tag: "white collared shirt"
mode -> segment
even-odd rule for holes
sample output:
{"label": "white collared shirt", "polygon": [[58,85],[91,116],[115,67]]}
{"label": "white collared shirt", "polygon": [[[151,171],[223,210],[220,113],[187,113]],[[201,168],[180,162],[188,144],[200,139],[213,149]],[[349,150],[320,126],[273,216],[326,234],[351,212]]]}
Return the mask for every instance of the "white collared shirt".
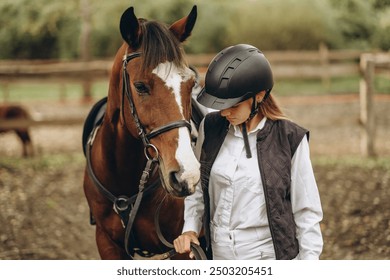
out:
{"label": "white collared shirt", "polygon": [[[273,250],[272,238],[268,224],[264,192],[258,165],[256,143],[256,135],[265,126],[266,118],[263,118],[254,130],[247,133],[252,154],[252,158],[247,159],[242,133],[238,126],[231,126],[211,170],[209,182],[211,230],[219,233],[219,229],[243,233],[255,231],[265,251]],[[323,242],[319,223],[322,219],[322,210],[318,190],[311,165],[308,142],[305,136],[293,156],[291,172],[291,199],[294,218],[297,228],[297,236],[300,248],[299,259],[318,259],[322,250]],[[200,232],[204,209],[202,189],[199,183],[195,193],[185,199],[185,208],[183,232],[190,231]],[[201,148],[204,140],[204,124],[202,120],[196,147],[196,155],[199,160]],[[218,238],[217,235],[210,238]]]}

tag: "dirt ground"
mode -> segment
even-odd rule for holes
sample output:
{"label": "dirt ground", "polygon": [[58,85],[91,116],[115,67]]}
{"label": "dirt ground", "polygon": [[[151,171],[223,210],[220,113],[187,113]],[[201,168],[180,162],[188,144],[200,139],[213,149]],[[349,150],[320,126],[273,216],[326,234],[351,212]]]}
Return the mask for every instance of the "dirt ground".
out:
{"label": "dirt ground", "polygon": [[[377,117],[377,139],[375,145],[378,155],[377,159],[361,160],[360,154],[359,100],[356,94],[327,97],[284,97],[279,99],[286,112],[293,120],[311,131],[310,145],[314,169],[320,192],[324,213],[322,228],[324,239],[324,249],[321,259],[390,259],[390,143],[390,97],[378,96],[375,106]],[[21,159],[21,147],[15,135],[10,133],[0,135],[0,259],[99,259],[94,238],[94,227],[89,225],[89,212],[82,189],[83,171],[85,162],[81,147],[81,125],[57,127],[36,127],[31,130],[36,154],[33,159]],[[85,117],[91,105],[69,101],[65,103],[54,102],[42,104],[32,102],[24,105],[28,107],[34,117]]]}

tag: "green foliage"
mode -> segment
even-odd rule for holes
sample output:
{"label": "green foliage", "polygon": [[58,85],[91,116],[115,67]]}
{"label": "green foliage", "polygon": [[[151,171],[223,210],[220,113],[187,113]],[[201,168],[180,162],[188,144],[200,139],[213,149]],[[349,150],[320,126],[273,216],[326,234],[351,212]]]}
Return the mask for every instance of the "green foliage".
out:
{"label": "green foliage", "polygon": [[235,11],[231,9],[231,5],[226,3],[226,1],[216,0],[213,1],[202,0],[198,1],[197,0],[198,14],[197,22],[191,37],[189,39],[190,44],[187,44],[187,51],[195,53],[215,53],[226,47],[229,43],[229,35],[230,19]]}
{"label": "green foliage", "polygon": [[337,28],[332,19],[333,18],[331,8],[326,1],[318,0],[302,0],[298,1],[290,0],[264,0],[260,1],[245,1],[235,2],[233,9],[235,12],[234,16],[230,19],[230,38],[232,42],[247,42],[255,45],[264,50],[269,49],[285,50],[290,49],[317,49],[320,42],[325,42],[329,45],[335,45],[340,40]]}
{"label": "green foliage", "polygon": [[105,57],[114,56],[118,48],[122,43],[122,38],[119,32],[119,19],[123,12],[128,8],[129,2],[125,1],[121,1],[121,3],[109,1],[98,1],[99,3],[90,0],[91,10],[91,23],[92,27],[91,34],[91,52],[93,57]]}
{"label": "green foliage", "polygon": [[377,31],[378,25],[378,19],[376,15],[372,1],[362,0],[330,0],[330,1],[335,9],[336,20],[342,35],[344,39],[343,46],[351,48],[361,48],[366,49],[370,47],[370,43],[374,35]]}
{"label": "green foliage", "polygon": [[376,32],[373,36],[373,44],[378,48],[383,50],[388,51],[390,50],[390,2],[389,5],[385,7],[379,11],[377,11],[377,15],[379,19],[379,27]]}
{"label": "green foliage", "polygon": [[390,0],[370,0],[373,6],[376,10],[380,10],[384,8],[389,8],[390,6]]}
{"label": "green foliage", "polygon": [[383,50],[386,51],[390,51],[390,25],[385,27],[384,27],[377,32],[373,38],[373,40],[375,44],[378,48]]}
{"label": "green foliage", "polygon": [[322,156],[314,156],[312,160],[313,164],[316,168],[323,167],[336,168],[337,166],[341,166],[349,168],[359,168],[371,170],[379,170],[377,169],[389,170],[390,166],[390,157],[367,158],[358,156],[344,156],[340,157]]}
{"label": "green foliage", "polygon": [[68,46],[70,40],[69,36],[60,36],[67,33],[71,35],[74,33],[68,30],[77,30],[79,25],[77,20],[78,16],[74,12],[78,0],[71,0],[66,2],[38,0],[33,1],[25,0],[3,0],[0,5],[0,26],[2,26],[0,33],[0,44],[2,47],[0,50],[0,58],[48,58],[66,56],[66,52],[62,53],[64,46]]}
{"label": "green foliage", "polygon": [[[186,51],[192,53],[214,53],[229,45],[243,42],[253,44],[264,50],[317,49],[320,42],[324,42],[332,48],[356,48],[367,49],[377,47],[388,51],[390,45],[389,18],[390,0],[229,0],[169,0],[97,1],[89,0],[91,19],[91,57],[113,56],[122,42],[118,27],[119,19],[123,11],[130,6],[134,6],[136,15],[140,17],[162,21],[170,24],[187,14],[195,3],[198,7],[198,21],[185,47]],[[78,58],[80,54],[80,37],[82,21],[80,9],[81,0],[56,1],[36,0],[1,0],[0,5],[0,59],[53,58]]]}

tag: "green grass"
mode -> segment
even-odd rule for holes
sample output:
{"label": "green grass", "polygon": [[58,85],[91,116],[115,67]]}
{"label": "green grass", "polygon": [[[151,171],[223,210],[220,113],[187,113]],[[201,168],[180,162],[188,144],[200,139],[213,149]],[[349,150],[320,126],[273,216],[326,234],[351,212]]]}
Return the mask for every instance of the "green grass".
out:
{"label": "green grass", "polygon": [[336,156],[332,157],[326,156],[313,156],[311,160],[314,166],[321,166],[326,167],[339,166],[359,168],[366,169],[375,169],[379,168],[383,169],[390,170],[390,157],[366,158],[359,156],[340,156],[336,157]]}
{"label": "green grass", "polygon": [[[275,84],[274,89],[280,96],[285,96],[298,94],[303,95],[317,95],[334,94],[359,93],[360,76],[349,76],[351,77],[332,78],[329,84],[325,84],[320,80],[317,79],[305,80],[294,79],[276,80]],[[382,75],[377,75],[375,78],[375,92],[380,93],[390,94],[390,78]]]}
{"label": "green grass", "polygon": [[85,159],[83,153],[60,153],[56,154],[47,154],[30,158],[26,158],[3,156],[0,157],[0,171],[2,168],[11,169],[21,169],[28,168],[39,171],[50,169],[58,169],[65,168],[70,165],[83,167],[85,163]]}
{"label": "green grass", "polygon": [[[7,99],[8,102],[17,102],[31,100],[61,100],[61,98],[68,99],[80,99],[83,94],[82,84],[73,83],[69,83],[63,86],[64,87],[63,94],[66,96],[61,96],[61,85],[58,83],[22,83],[18,84],[9,84],[8,89],[9,95]],[[94,99],[98,99],[102,97],[107,95],[108,89],[108,82],[95,82],[92,86],[92,95]],[[0,83],[0,100],[4,100],[4,95],[5,93],[4,88]]]}

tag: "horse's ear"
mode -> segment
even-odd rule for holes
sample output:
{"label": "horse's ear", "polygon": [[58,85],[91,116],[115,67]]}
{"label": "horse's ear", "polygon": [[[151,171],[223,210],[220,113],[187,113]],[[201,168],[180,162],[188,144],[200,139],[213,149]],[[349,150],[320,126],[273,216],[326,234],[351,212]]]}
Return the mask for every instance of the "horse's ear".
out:
{"label": "horse's ear", "polygon": [[189,15],[173,23],[170,27],[170,29],[175,35],[179,40],[181,42],[185,41],[191,34],[191,32],[195,24],[197,17],[197,7],[198,6],[194,5]]}
{"label": "horse's ear", "polygon": [[120,31],[123,38],[132,48],[137,49],[139,45],[140,39],[140,29],[138,20],[134,13],[134,8],[130,6],[122,15],[120,21]]}

